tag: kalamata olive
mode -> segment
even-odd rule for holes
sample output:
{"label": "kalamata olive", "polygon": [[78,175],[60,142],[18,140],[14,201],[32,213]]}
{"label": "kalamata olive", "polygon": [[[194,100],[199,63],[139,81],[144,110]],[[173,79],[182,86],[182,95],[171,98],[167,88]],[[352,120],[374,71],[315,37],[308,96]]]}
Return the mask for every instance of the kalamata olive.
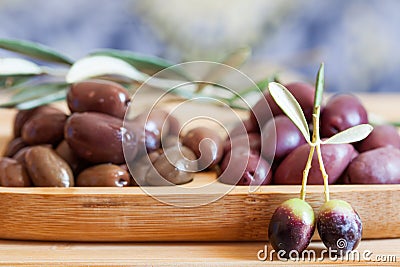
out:
{"label": "kalamata olive", "polygon": [[63,113],[63,112],[56,108],[49,106],[44,105],[46,106],[41,106],[33,109],[27,110],[19,110],[14,120],[14,137],[20,137],[21,135],[22,128],[27,121],[32,117],[39,114],[59,113]]}
{"label": "kalamata olive", "polygon": [[21,137],[19,137],[10,141],[7,145],[4,155],[6,157],[12,157],[21,149],[27,146],[27,144],[23,141]]}
{"label": "kalamata olive", "polygon": [[228,138],[231,138],[249,133],[259,133],[260,131],[260,130],[257,125],[254,125],[252,121],[249,119],[239,122],[230,132]]}
{"label": "kalamata olive", "polygon": [[[274,184],[294,184],[298,185],[301,184],[303,171],[306,165],[310,149],[309,144],[304,144],[294,150],[281,162],[274,175]],[[349,144],[330,144],[326,145],[321,145],[321,151],[323,160],[325,164],[325,169],[329,176],[329,184],[335,183],[344,171],[352,159],[354,150],[353,146]],[[323,184],[323,179],[321,173],[316,151],[311,162],[312,166],[309,173],[308,180],[308,184]]]}
{"label": "kalamata olive", "polygon": [[223,160],[221,164],[221,174],[219,177],[219,181],[226,184],[249,185],[265,185],[271,183],[272,178],[272,174],[269,163],[262,158],[257,152],[250,150],[246,147],[235,146],[230,152],[225,155]]}
{"label": "kalamata olive", "polygon": [[153,166],[149,168],[146,174],[145,180],[148,185],[162,186],[183,184],[189,182],[193,179],[193,173],[197,170],[198,166],[197,165],[196,156],[193,151],[188,148],[184,146],[180,147],[176,146],[175,147],[171,147],[165,150],[163,154],[158,157],[154,162]]}
{"label": "kalamata olive", "polygon": [[58,144],[63,138],[63,132],[65,123],[67,119],[66,115],[62,113],[40,113],[30,118],[25,124],[22,129],[22,137],[23,141],[30,145],[47,144]]}
{"label": "kalamata olive", "polygon": [[[264,99],[260,99],[252,108],[250,114],[250,118],[253,124],[253,125],[257,125],[257,121],[261,128],[262,128],[268,120],[270,120],[272,116],[275,116],[283,114],[283,112],[273,99],[268,90],[264,92]],[[313,106],[315,89],[312,85],[305,83],[295,82],[284,85],[293,95],[299,103],[305,115],[308,122],[312,121]],[[271,111],[265,106],[268,104]]]}
{"label": "kalamata olive", "polygon": [[171,135],[179,135],[181,129],[180,127],[180,123],[178,119],[174,116],[173,115],[169,115],[168,118],[169,126],[169,130],[168,134]]}
{"label": "kalamata olive", "polygon": [[29,176],[24,166],[16,161],[15,159],[7,158],[0,158],[0,184],[1,186],[12,187],[26,187],[31,186],[31,181]]}
{"label": "kalamata olive", "polygon": [[130,100],[129,92],[123,87],[117,83],[109,81],[99,80],[90,80],[73,84],[68,91],[67,96],[67,101],[69,109],[73,112],[88,112],[88,111],[104,113],[118,118],[123,119]]}
{"label": "kalamata olive", "polygon": [[161,154],[161,150],[158,150],[151,152],[148,154],[143,155],[140,159],[135,160],[130,166],[132,176],[134,181],[134,185],[142,186],[147,185],[146,178],[147,173],[150,167],[152,167],[154,163],[158,158]]}
{"label": "kalamata olive", "polygon": [[111,164],[103,164],[99,165],[93,166],[82,171],[79,175],[76,180],[76,186],[81,186],[85,187],[89,186],[96,187],[104,187],[108,186],[113,187],[121,187],[128,186],[130,181],[129,173],[123,169],[119,166]]}
{"label": "kalamata olive", "polygon": [[160,148],[161,139],[167,136],[169,131],[169,116],[168,112],[159,109],[155,109],[148,113],[146,112],[142,113],[131,120],[125,122],[125,126],[131,129],[135,132],[138,137],[138,154],[142,154],[145,152],[149,153]]}
{"label": "kalamata olive", "polygon": [[236,136],[234,137],[225,141],[224,150],[225,154],[229,152],[232,148],[232,147],[236,147],[235,148],[240,146],[249,148],[251,150],[256,152],[261,153],[261,135],[258,133],[249,133],[244,135]]}
{"label": "kalamata olive", "polygon": [[210,168],[218,164],[222,157],[224,148],[224,143],[219,134],[213,130],[209,128],[205,127],[198,127],[192,129],[183,136],[182,140],[182,144],[192,150],[198,158],[198,162],[200,170],[202,170],[206,168]]}
{"label": "kalamata olive", "polygon": [[137,151],[137,137],[132,130],[123,127],[123,121],[120,119],[106,114],[94,112],[86,112],[82,113],[75,113],[70,116],[65,125],[64,134],[65,139],[72,150],[80,157],[92,163],[108,163],[121,164],[125,162],[122,144],[123,139],[125,143],[125,154],[128,158],[127,161],[133,160],[135,158]]}
{"label": "kalamata olive", "polygon": [[77,174],[87,166],[88,164],[86,161],[78,157],[75,152],[71,149],[66,140],[63,140],[57,147],[55,150],[58,155],[66,161],[71,168],[74,174]]}
{"label": "kalamata olive", "polygon": [[74,186],[74,177],[71,169],[69,166],[53,149],[41,146],[37,146],[29,148],[25,155],[26,168],[30,177],[32,181],[35,186],[50,187],[70,187]]}
{"label": "kalamata olive", "polygon": [[288,117],[284,115],[280,115],[275,117],[269,121],[265,124],[262,130],[263,143],[262,154],[267,160],[281,160],[285,157],[296,148],[301,145],[306,143],[306,140],[298,129]]}
{"label": "kalamata olive", "polygon": [[373,131],[363,140],[357,145],[357,149],[359,152],[363,152],[377,148],[381,147],[390,146],[400,149],[400,136],[398,132],[397,128],[391,125],[380,125],[374,127]]}
{"label": "kalamata olive", "polygon": [[350,164],[346,172],[345,179],[352,184],[400,184],[400,150],[389,146],[387,147],[383,147],[367,151],[359,154]]}
{"label": "kalamata olive", "polygon": [[[26,166],[25,156],[27,152],[30,148],[34,147],[36,146],[28,146],[19,150],[12,158],[14,159],[21,164],[25,166]],[[45,147],[52,149],[52,145],[49,144],[45,144],[43,145],[39,145]]]}
{"label": "kalamata olive", "polygon": [[353,95],[347,94],[339,94],[330,98],[321,114],[321,133],[322,137],[329,137],[337,133],[347,129],[353,126],[361,124],[368,123],[368,117],[367,112],[358,98]]}
{"label": "kalamata olive", "polygon": [[170,135],[162,139],[161,144],[162,149],[164,149],[174,146],[182,145],[181,144],[179,137],[180,136],[174,135]]}

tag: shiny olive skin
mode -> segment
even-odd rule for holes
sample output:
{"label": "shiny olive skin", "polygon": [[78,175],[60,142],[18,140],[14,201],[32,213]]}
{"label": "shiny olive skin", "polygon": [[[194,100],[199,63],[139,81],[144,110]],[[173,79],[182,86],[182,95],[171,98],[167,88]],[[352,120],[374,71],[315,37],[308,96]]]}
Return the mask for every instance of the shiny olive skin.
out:
{"label": "shiny olive skin", "polygon": [[222,139],[219,134],[215,131],[209,128],[205,127],[197,127],[192,129],[185,134],[182,139],[182,144],[187,147],[191,149],[195,153],[198,158],[199,165],[200,171],[206,168],[210,168],[214,166],[219,163],[222,158],[224,149],[224,143]]}
{"label": "shiny olive skin", "polygon": [[332,136],[337,133],[356,125],[368,123],[368,117],[367,112],[360,101],[357,97],[349,94],[339,94],[330,98],[325,107],[321,112],[321,137],[328,137]]}
{"label": "shiny olive skin", "polygon": [[25,155],[26,168],[30,177],[32,181],[35,186],[46,187],[70,187],[74,186],[74,177],[71,169],[67,163],[52,149],[47,147],[41,146],[36,146],[30,148]]}
{"label": "shiny olive skin", "polygon": [[[250,112],[250,120],[252,121],[253,125],[257,125],[257,121],[261,128],[264,126],[267,121],[271,119],[271,116],[276,116],[284,114],[279,106],[275,102],[270,94],[268,90],[263,93],[265,100],[261,99],[254,105]],[[314,94],[315,90],[313,86],[309,84],[300,82],[295,82],[284,85],[289,90],[299,103],[301,107],[308,122],[312,121],[313,104],[314,100]],[[272,115],[266,106],[267,103],[272,113]]]}
{"label": "shiny olive skin", "polygon": [[117,83],[109,81],[99,80],[90,80],[73,84],[68,91],[67,96],[67,103],[71,112],[87,112],[89,111],[103,113],[122,119],[123,119],[130,101],[129,92],[123,87]]}
{"label": "shiny olive skin", "polygon": [[391,146],[395,148],[400,149],[400,136],[396,127],[391,125],[379,125],[374,127],[373,131],[363,140],[357,144],[357,151],[362,152],[375,149],[380,147]]}
{"label": "shiny olive skin", "polygon": [[130,185],[130,177],[128,172],[119,166],[111,164],[102,164],[100,165],[93,166],[84,170],[80,173],[76,179],[76,186],[89,187],[87,186],[98,187],[108,187],[106,186],[115,187],[122,187]]}
{"label": "shiny olive skin", "polygon": [[352,184],[400,184],[400,150],[393,147],[383,147],[367,151],[359,154],[350,164],[347,169],[345,176],[345,181]]}
{"label": "shiny olive skin", "polygon": [[45,105],[33,109],[25,110],[20,110],[16,115],[14,121],[14,127],[13,129],[14,137],[20,137],[21,135],[22,128],[27,121],[32,117],[36,115],[41,114],[59,113],[63,114],[64,113],[60,110],[56,108],[49,106]]}
{"label": "shiny olive skin", "polygon": [[85,112],[83,113],[75,113],[70,116],[65,125],[64,134],[65,139],[70,147],[76,154],[78,156],[92,163],[108,163],[121,164],[125,162],[122,144],[123,138],[126,143],[126,155],[130,157],[126,160],[131,160],[135,158],[137,151],[137,136],[129,129],[123,128],[123,122],[121,119],[105,114],[94,112]]}
{"label": "shiny olive skin", "polygon": [[317,221],[317,229],[322,241],[329,250],[330,248],[333,253],[335,250],[337,255],[345,255],[345,253],[356,249],[362,237],[362,222],[357,212],[346,202],[342,200],[331,200],[324,203],[318,212]]}
{"label": "shiny olive skin", "polygon": [[274,159],[279,161],[286,157],[288,154],[301,145],[305,144],[306,140],[298,129],[288,117],[284,115],[280,115],[275,117],[266,123],[262,129],[263,145],[262,155],[267,159],[270,160]]}
{"label": "shiny olive skin", "polygon": [[148,171],[153,165],[154,163],[161,155],[162,154],[160,150],[157,150],[142,156],[140,159],[136,159],[131,165],[129,165],[133,179],[133,183],[131,184],[142,186],[147,185],[146,179],[146,175]]}
{"label": "shiny olive skin", "polygon": [[283,251],[281,257],[288,258],[293,255],[290,251],[296,251],[300,253],[306,249],[310,243],[312,237],[315,230],[315,216],[312,207],[305,201],[297,198],[293,198],[286,201],[279,205],[275,211],[270,221],[268,229],[268,239],[275,251]]}
{"label": "shiny olive skin", "polygon": [[66,161],[71,168],[74,174],[77,174],[86,167],[87,167],[88,163],[84,160],[78,157],[75,152],[71,149],[66,140],[63,140],[57,147],[55,150],[58,155]]}
{"label": "shiny olive skin", "polygon": [[49,144],[55,145],[59,143],[63,138],[63,132],[65,123],[67,119],[66,115],[62,113],[42,113],[34,116],[29,119],[24,125],[22,129],[22,138],[24,142],[30,145]]}
{"label": "shiny olive skin", "polygon": [[155,159],[153,165],[147,171],[145,178],[147,185],[162,186],[185,184],[193,180],[194,173],[198,168],[196,158],[196,156],[193,151],[188,148],[184,146],[179,147],[175,146],[176,147],[171,147],[165,150],[164,153]]}
{"label": "shiny olive skin", "polygon": [[8,158],[0,158],[0,184],[1,186],[12,187],[26,187],[31,186],[31,181],[29,176],[24,166],[18,162],[14,159]]}
{"label": "shiny olive skin", "polygon": [[[280,164],[274,174],[274,183],[277,184],[287,185],[292,184],[297,185],[301,184],[303,172],[309,155],[310,147],[308,144],[304,144],[292,151]],[[329,176],[329,184],[335,183],[340,177],[352,159],[354,155],[355,150],[351,144],[330,144],[328,145],[321,145],[321,151],[326,171]],[[315,184],[313,185],[323,184],[323,180],[320,169],[317,157],[317,153],[315,151],[312,161],[312,166],[309,173],[308,180],[308,184]]]}
{"label": "shiny olive skin", "polygon": [[242,135],[233,137],[232,139],[229,139],[225,141],[224,150],[224,154],[228,153],[232,148],[233,147],[246,147],[253,151],[254,151],[260,154],[261,152],[261,135],[258,133],[249,133]]}
{"label": "shiny olive skin", "polygon": [[27,146],[27,145],[23,140],[21,137],[17,137],[9,142],[7,145],[4,155],[4,157],[13,157],[18,151]]}
{"label": "shiny olive skin", "polygon": [[226,184],[247,185],[263,185],[270,184],[272,179],[272,173],[270,169],[270,164],[266,161],[255,151],[250,150],[246,147],[235,147],[226,154],[221,164],[221,173],[219,177],[219,181]]}

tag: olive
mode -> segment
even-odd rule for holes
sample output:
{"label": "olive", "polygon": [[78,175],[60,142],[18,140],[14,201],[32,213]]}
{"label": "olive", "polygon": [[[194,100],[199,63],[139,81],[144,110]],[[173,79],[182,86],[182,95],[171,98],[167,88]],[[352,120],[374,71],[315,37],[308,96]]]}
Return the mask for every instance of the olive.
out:
{"label": "olive", "polygon": [[260,158],[260,154],[255,151],[251,150],[247,147],[243,146],[235,146],[225,155],[221,165],[221,173],[219,177],[219,181],[226,184],[249,185],[256,185],[254,186],[270,184],[272,179],[272,173],[270,170],[270,164],[261,157]]}
{"label": "olive", "polygon": [[23,140],[21,137],[17,137],[9,142],[7,145],[4,155],[6,157],[13,157],[18,151],[27,146],[27,145]]}
{"label": "olive", "polygon": [[356,96],[348,94],[339,94],[330,98],[321,114],[321,133],[322,137],[328,137],[332,136],[337,133],[347,129],[353,126],[361,124],[368,123],[368,117],[367,112],[360,101]]}
{"label": "olive", "polygon": [[179,147],[175,146],[164,150],[164,154],[161,155],[154,160],[153,166],[148,169],[146,175],[145,180],[148,185],[162,186],[173,185],[173,184],[177,185],[186,183],[190,182],[193,178],[194,174],[198,167],[197,165],[196,156],[193,151],[188,148],[184,146]]}
{"label": "olive", "polygon": [[67,119],[66,115],[62,113],[53,113],[45,114],[47,113],[42,113],[34,116],[29,119],[25,124],[22,129],[22,137],[23,141],[30,145],[49,144],[55,145],[59,143],[63,138],[63,131],[65,123]]}
{"label": "olive", "polygon": [[213,130],[209,128],[205,127],[197,127],[192,129],[183,136],[182,140],[182,144],[192,150],[198,158],[199,165],[200,171],[206,168],[210,168],[218,164],[221,159],[223,155],[224,143],[219,134]]}
{"label": "olive", "polygon": [[127,161],[132,160],[135,158],[137,151],[137,137],[134,132],[130,129],[123,127],[123,121],[120,119],[106,114],[94,112],[86,112],[82,113],[75,113],[70,116],[65,125],[64,134],[65,139],[70,147],[78,157],[82,158],[92,163],[108,163],[121,164],[125,162],[122,144],[123,140],[125,143],[125,155],[127,155]]}
{"label": "olive", "polygon": [[1,186],[12,187],[26,187],[31,186],[31,181],[29,176],[24,166],[18,162],[14,159],[8,158],[0,158],[0,184]]}
{"label": "olive", "polygon": [[357,212],[352,208],[350,204],[342,200],[330,200],[322,205],[318,213],[317,220],[317,229],[322,241],[325,245],[333,253],[344,256],[346,252],[353,250],[358,246],[362,236],[362,222]]}
{"label": "olive", "polygon": [[400,136],[398,132],[397,128],[391,125],[380,125],[374,127],[373,131],[363,140],[357,145],[357,149],[359,152],[363,152],[381,147],[390,146],[400,149]]}
{"label": "olive", "polygon": [[371,150],[361,153],[349,164],[345,176],[345,181],[352,184],[400,184],[400,150],[393,147],[388,146]]}
{"label": "olive", "polygon": [[252,121],[249,119],[245,120],[244,120],[237,124],[230,132],[228,137],[231,138],[249,133],[258,133],[260,132],[260,128],[256,125],[254,125]]}
{"label": "olive", "polygon": [[96,187],[104,187],[108,186],[115,187],[121,187],[128,186],[130,182],[130,177],[128,172],[119,166],[111,164],[103,164],[99,165],[93,166],[82,171],[79,175],[76,180],[76,186],[80,186],[85,187],[89,186]]}
{"label": "olive", "polygon": [[104,113],[122,119],[124,118],[130,99],[129,92],[119,84],[114,82],[101,80],[90,80],[73,84],[68,91],[67,96],[67,103],[71,112],[86,112],[88,111]]}
{"label": "olive", "polygon": [[263,145],[262,155],[267,159],[270,160],[274,159],[279,161],[286,157],[288,154],[301,145],[305,144],[306,140],[298,129],[288,117],[284,115],[280,115],[275,117],[266,123],[262,129]]}
{"label": "olive", "polygon": [[144,155],[139,159],[134,161],[129,167],[131,168],[131,173],[134,181],[134,185],[142,186],[147,185],[146,179],[146,175],[149,169],[150,169],[161,154],[161,151],[157,150],[145,155]]}
{"label": "olive", "polygon": [[[283,112],[273,99],[268,90],[263,93],[264,99],[259,100],[253,107],[250,112],[250,119],[253,125],[259,125],[261,129],[269,119],[273,116],[283,115]],[[309,84],[300,82],[295,82],[284,85],[293,95],[299,103],[305,115],[308,122],[312,121],[313,106],[314,98],[314,94],[315,90],[313,86]],[[268,110],[267,104],[270,108]]]}
{"label": "olive", "polygon": [[286,201],[279,205],[275,211],[270,221],[268,229],[268,239],[275,251],[283,251],[282,257],[289,258],[294,250],[298,253],[300,253],[305,250],[308,246],[315,230],[315,216],[312,207],[305,201],[297,198],[293,198]]}
{"label": "olive", "polygon": [[[304,144],[294,150],[281,162],[274,175],[274,184],[293,184],[298,185],[302,183],[303,171],[306,165],[310,149],[309,144]],[[349,144],[328,144],[324,145],[321,145],[321,152],[326,171],[329,177],[329,184],[335,183],[344,172],[346,168],[353,158],[355,149]],[[317,157],[317,153],[314,153],[308,178],[308,184],[323,184],[323,180],[320,169],[319,163]]]}
{"label": "olive", "polygon": [[66,140],[63,140],[57,147],[55,150],[58,155],[66,161],[71,168],[74,174],[77,174],[87,166],[88,164],[86,161],[78,157],[75,152],[71,149]]}
{"label": "olive", "polygon": [[40,146],[36,146],[30,148],[25,155],[26,168],[30,177],[31,177],[32,181],[35,186],[50,187],[70,187],[74,186],[74,179],[72,171],[68,164],[52,149],[47,147]]}
{"label": "olive", "polygon": [[63,112],[56,108],[49,106],[45,105],[33,109],[25,110],[20,110],[15,117],[14,122],[14,130],[13,128],[15,138],[20,137],[21,135],[22,128],[27,121],[32,117],[39,114],[61,113],[63,113]]}
{"label": "olive", "polygon": [[225,141],[224,150],[225,154],[229,152],[232,148],[233,147],[237,147],[241,146],[242,147],[246,147],[253,151],[260,153],[261,153],[261,135],[258,133],[249,133],[244,135],[236,136],[234,137]]}

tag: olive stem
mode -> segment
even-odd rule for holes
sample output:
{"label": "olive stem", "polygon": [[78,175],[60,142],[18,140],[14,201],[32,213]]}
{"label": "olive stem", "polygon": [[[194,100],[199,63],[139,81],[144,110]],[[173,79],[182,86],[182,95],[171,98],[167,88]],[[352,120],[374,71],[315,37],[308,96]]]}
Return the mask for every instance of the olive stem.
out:
{"label": "olive stem", "polygon": [[315,149],[315,145],[311,145],[307,163],[306,164],[305,168],[303,171],[302,188],[301,186],[300,198],[303,200],[305,200],[306,192],[306,188],[309,171],[311,168],[311,164]]}

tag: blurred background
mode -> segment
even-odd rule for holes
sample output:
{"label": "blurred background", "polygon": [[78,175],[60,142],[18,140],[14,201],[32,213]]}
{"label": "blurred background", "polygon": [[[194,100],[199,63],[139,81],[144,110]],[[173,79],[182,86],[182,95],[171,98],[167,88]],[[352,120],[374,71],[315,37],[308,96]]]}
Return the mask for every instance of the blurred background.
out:
{"label": "blurred background", "polygon": [[[400,42],[400,0],[282,0],[278,1],[270,0],[190,0],[186,1],[176,0],[149,0],[145,1],[127,0],[112,1],[102,0],[0,0],[0,38],[17,38],[40,42],[77,59],[98,48],[111,48],[131,50],[137,52],[159,56],[177,62],[196,60],[217,60],[239,47],[248,46],[252,48],[252,57],[242,70],[248,75],[256,80],[274,72],[312,82],[321,61],[325,61],[327,89],[332,92],[337,91],[367,92],[378,91],[400,91],[400,50],[397,46]],[[1,57],[4,51],[0,51]]]}

